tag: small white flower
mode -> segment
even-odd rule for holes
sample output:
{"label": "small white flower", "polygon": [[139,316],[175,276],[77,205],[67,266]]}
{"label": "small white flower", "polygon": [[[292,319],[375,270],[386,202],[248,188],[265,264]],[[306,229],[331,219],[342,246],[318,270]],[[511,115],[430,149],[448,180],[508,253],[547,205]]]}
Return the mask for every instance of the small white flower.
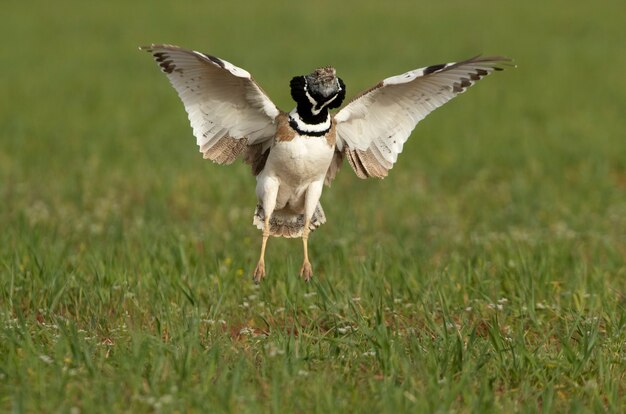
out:
{"label": "small white flower", "polygon": [[254,332],[251,328],[245,327],[243,329],[242,327],[239,333],[240,335],[244,335],[249,336],[253,334]]}
{"label": "small white flower", "polygon": [[347,325],[343,327],[338,327],[336,328],[338,333],[343,334],[345,334],[349,332],[353,332],[358,330],[358,328],[350,326],[351,325]]}
{"label": "small white flower", "polygon": [[266,349],[269,348],[268,353],[269,357],[274,357],[277,355],[282,355],[286,352],[282,349],[277,348],[275,345],[271,344],[268,344],[270,345],[266,345]]}
{"label": "small white flower", "polygon": [[39,355],[39,359],[46,363],[47,364],[52,364],[54,362],[52,358],[49,356],[45,355],[41,354],[43,355]]}

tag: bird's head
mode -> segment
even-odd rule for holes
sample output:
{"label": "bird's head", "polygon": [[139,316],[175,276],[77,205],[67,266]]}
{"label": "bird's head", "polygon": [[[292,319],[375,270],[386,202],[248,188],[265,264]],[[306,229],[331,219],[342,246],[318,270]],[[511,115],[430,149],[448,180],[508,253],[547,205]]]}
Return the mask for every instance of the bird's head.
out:
{"label": "bird's head", "polygon": [[335,67],[327,66],[315,70],[311,73],[307,75],[294,77],[290,82],[292,98],[300,105],[310,106],[312,111],[316,112],[325,108],[330,109],[339,107],[345,97],[345,85],[341,79],[337,77]]}
{"label": "bird's head", "polygon": [[327,66],[325,67],[316,69],[315,71],[305,77],[307,85],[308,92],[319,97],[326,98],[333,96],[341,89],[336,75],[336,71],[333,67]]}

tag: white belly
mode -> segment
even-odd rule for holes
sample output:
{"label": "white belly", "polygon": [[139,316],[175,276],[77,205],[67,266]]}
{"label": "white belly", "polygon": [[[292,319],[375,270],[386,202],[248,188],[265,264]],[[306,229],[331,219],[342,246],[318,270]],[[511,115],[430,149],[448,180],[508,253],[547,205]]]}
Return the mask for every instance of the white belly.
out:
{"label": "white belly", "polygon": [[292,141],[276,142],[271,149],[263,171],[257,178],[257,197],[262,201],[264,189],[267,185],[279,185],[276,201],[276,210],[286,207],[300,213],[304,205],[304,196],[309,185],[315,182],[323,182],[334,153],[334,148],[330,146],[325,137],[301,137],[297,135]]}

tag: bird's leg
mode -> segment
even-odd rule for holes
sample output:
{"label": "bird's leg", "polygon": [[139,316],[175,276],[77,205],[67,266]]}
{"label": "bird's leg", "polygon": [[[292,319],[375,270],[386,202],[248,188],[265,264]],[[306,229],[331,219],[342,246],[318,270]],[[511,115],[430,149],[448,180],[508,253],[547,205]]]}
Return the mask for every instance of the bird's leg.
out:
{"label": "bird's leg", "polygon": [[265,266],[264,259],[267,241],[270,235],[271,226],[270,225],[270,220],[276,206],[276,202],[279,186],[279,182],[275,179],[271,177],[264,177],[261,179],[257,178],[257,196],[264,212],[263,235],[260,258],[253,274],[254,283],[259,283],[265,276]]}
{"label": "bird's leg", "polygon": [[310,184],[305,195],[305,200],[304,217],[305,221],[302,233],[303,247],[304,252],[303,263],[301,268],[300,275],[305,281],[309,281],[312,276],[312,269],[308,254],[308,238],[310,231],[310,226],[312,218],[316,210],[323,188],[323,180],[317,181]]}
{"label": "bird's leg", "polygon": [[307,283],[311,279],[312,275],[312,268],[308,256],[308,238],[310,231],[309,227],[310,225],[310,219],[307,218],[305,221],[302,237],[304,253],[303,263],[301,268],[300,275]]}
{"label": "bird's leg", "polygon": [[261,251],[260,258],[257,265],[255,270],[253,276],[255,283],[259,283],[265,276],[265,272],[264,259],[267,241],[269,237],[270,233],[270,226],[269,219],[271,218],[267,214],[264,220],[263,233]]}

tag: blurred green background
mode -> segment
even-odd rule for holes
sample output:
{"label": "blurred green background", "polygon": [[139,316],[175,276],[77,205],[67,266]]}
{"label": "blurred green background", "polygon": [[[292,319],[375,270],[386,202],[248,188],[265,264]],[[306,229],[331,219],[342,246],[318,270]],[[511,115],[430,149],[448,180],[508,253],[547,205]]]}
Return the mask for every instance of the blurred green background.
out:
{"label": "blurred green background", "polygon": [[[626,53],[626,9],[622,2],[394,1],[323,1],[312,2],[8,1],[2,7],[0,70],[0,313],[0,408],[30,411],[182,411],[211,409],[236,412],[358,410],[373,406],[377,411],[568,410],[623,409],[626,248]],[[260,288],[252,287],[249,276],[258,254],[260,234],[251,224],[255,204],[254,179],[242,162],[224,168],[201,159],[180,101],[149,56],[136,48],[151,43],[170,43],[217,55],[249,71],[283,111],[291,109],[288,81],[327,63],[336,67],[351,96],[385,78],[414,68],[486,54],[510,55],[519,67],[490,76],[473,89],[432,114],[418,126],[387,179],[360,181],[346,165],[321,199],[329,222],[313,234],[310,245],[316,280],[309,286],[296,279],[302,255],[300,241],[271,239],[266,259],[269,275]],[[498,349],[500,335],[513,345]],[[448,336],[448,323],[458,330]]]}

